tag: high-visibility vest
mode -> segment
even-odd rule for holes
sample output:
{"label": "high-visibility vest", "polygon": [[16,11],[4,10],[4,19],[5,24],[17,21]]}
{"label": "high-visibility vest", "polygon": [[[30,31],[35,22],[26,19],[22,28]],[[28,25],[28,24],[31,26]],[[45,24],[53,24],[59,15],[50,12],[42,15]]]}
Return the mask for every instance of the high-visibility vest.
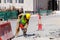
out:
{"label": "high-visibility vest", "polygon": [[26,21],[24,17],[26,15],[22,15],[22,16],[19,22],[20,23],[24,25],[26,24]]}

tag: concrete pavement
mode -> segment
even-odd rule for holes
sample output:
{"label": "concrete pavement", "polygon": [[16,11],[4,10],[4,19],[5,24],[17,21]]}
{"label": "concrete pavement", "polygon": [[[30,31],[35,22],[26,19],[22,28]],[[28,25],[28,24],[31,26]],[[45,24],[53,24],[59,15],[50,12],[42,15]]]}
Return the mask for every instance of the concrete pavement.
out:
{"label": "concrete pavement", "polygon": [[[41,20],[42,22],[42,30],[41,31],[37,31],[38,29],[38,18],[35,14],[35,16],[33,15],[30,20],[29,23],[29,25],[27,33],[28,34],[30,35],[35,34],[34,36],[30,36],[26,38],[23,36],[11,39],[14,40],[51,40],[50,38],[52,38],[52,40],[59,40],[60,40],[60,16],[43,16]],[[14,21],[10,21],[12,26],[12,31],[15,36],[16,24],[16,20],[12,20]],[[21,30],[18,36],[22,35],[22,31]]]}

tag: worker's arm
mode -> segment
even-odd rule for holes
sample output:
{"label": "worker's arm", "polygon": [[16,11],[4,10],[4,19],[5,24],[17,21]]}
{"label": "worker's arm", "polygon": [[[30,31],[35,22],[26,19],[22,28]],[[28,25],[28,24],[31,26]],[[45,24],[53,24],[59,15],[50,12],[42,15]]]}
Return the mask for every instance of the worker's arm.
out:
{"label": "worker's arm", "polygon": [[24,15],[23,13],[21,14],[19,14],[18,17],[19,19],[19,16]]}
{"label": "worker's arm", "polygon": [[29,27],[28,26],[27,22],[24,27],[25,28]]}
{"label": "worker's arm", "polygon": [[24,28],[28,28],[29,22],[29,20],[27,20],[27,21]]}

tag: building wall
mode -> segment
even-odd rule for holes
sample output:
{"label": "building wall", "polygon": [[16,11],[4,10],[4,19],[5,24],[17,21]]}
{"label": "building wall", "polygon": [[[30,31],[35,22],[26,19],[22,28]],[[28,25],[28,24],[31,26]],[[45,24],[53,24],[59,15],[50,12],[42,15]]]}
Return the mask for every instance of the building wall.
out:
{"label": "building wall", "polygon": [[3,7],[9,8],[11,6],[16,6],[14,7],[19,8],[23,7],[25,11],[33,11],[33,0],[24,0],[24,3],[15,3],[15,0],[12,0],[13,3],[4,3],[4,0],[2,0],[2,3],[0,3],[0,6]]}
{"label": "building wall", "polygon": [[36,7],[37,3],[36,5],[37,1],[38,0],[33,0],[33,9],[35,13],[37,11]]}
{"label": "building wall", "polygon": [[60,0],[57,0],[58,6],[58,10],[60,10]]}
{"label": "building wall", "polygon": [[33,10],[36,11],[38,10],[36,9],[41,9],[39,8],[46,9],[47,11],[48,7],[48,1],[50,0],[33,0]]}
{"label": "building wall", "polygon": [[13,5],[18,8],[23,7],[24,9],[24,11],[33,11],[33,0],[24,0],[24,3],[15,3],[14,1]]}
{"label": "building wall", "polygon": [[33,0],[25,0],[24,3],[24,10],[29,11],[33,11]]}
{"label": "building wall", "polygon": [[50,0],[37,0],[37,8],[47,9],[48,7],[48,1]]}
{"label": "building wall", "polygon": [[15,3],[15,0],[11,0],[14,2],[12,3],[4,3],[4,1],[2,0],[2,3],[0,3],[0,6],[3,6],[1,7],[6,6],[8,8],[13,5],[14,6],[17,8],[19,8],[23,7],[25,11],[37,11],[37,8],[47,9],[48,7],[48,0],[24,0],[24,3]]}

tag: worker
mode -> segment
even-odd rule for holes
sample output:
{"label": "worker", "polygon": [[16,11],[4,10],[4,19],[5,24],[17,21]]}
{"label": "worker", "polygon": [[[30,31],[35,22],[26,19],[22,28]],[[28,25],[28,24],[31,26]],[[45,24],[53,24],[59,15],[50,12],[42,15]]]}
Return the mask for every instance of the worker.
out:
{"label": "worker", "polygon": [[29,21],[31,14],[29,13],[25,13],[27,14],[20,14],[18,17],[17,25],[16,32],[15,36],[17,36],[20,30],[19,30],[20,28],[23,32],[23,35],[26,36],[27,29],[28,27]]}

